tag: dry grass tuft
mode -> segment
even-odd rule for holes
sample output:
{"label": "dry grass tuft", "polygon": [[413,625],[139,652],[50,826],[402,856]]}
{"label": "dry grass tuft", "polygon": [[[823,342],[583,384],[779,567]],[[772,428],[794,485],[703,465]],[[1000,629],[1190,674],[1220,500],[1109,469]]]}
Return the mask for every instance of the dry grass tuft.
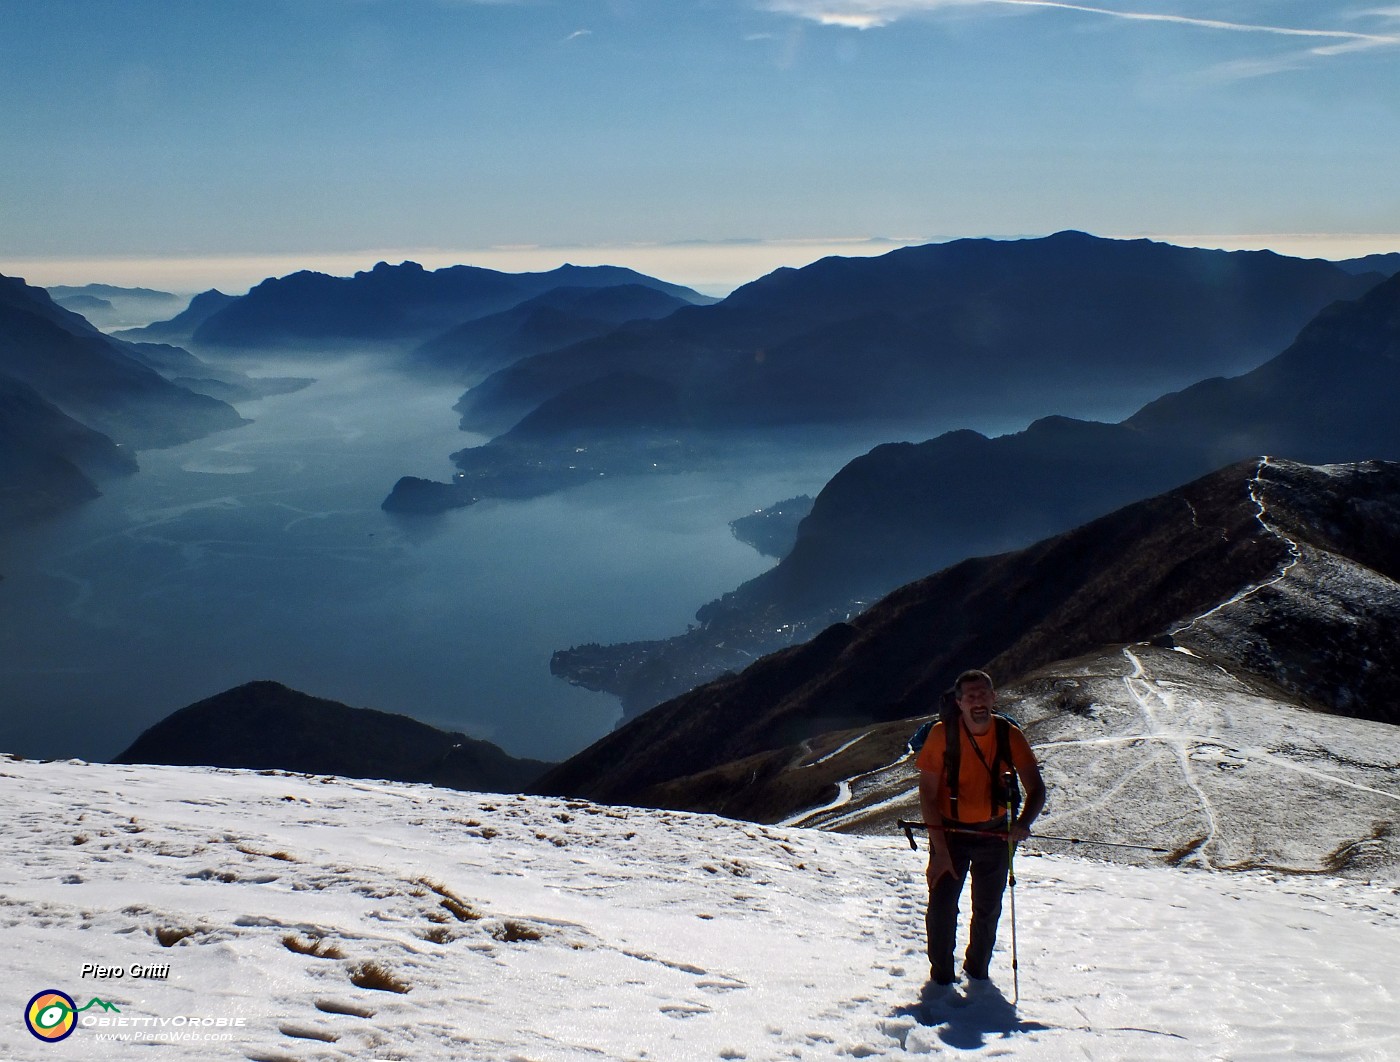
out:
{"label": "dry grass tuft", "polygon": [[344,954],[335,943],[327,943],[324,938],[317,938],[310,940],[305,940],[294,934],[288,934],[281,939],[284,947],[293,952],[319,958],[337,959],[344,958]]}
{"label": "dry grass tuft", "polygon": [[295,857],[285,851],[267,852],[245,845],[241,845],[236,846],[236,851],[246,855],[259,857],[270,858],[285,861],[292,862],[296,861]]}
{"label": "dry grass tuft", "polygon": [[525,941],[533,941],[542,939],[543,934],[531,927],[522,923],[507,919],[499,928],[492,933],[493,938],[499,941],[507,943]]}
{"label": "dry grass tuft", "polygon": [[454,897],[444,896],[441,901],[440,905],[461,922],[473,921],[481,919],[482,915],[473,908]]}
{"label": "dry grass tuft", "polygon": [[411,986],[398,978],[379,962],[369,961],[360,964],[351,969],[350,981],[359,988],[383,991],[388,991],[402,994],[409,992]]}
{"label": "dry grass tuft", "polygon": [[[428,889],[440,897],[440,905],[459,921],[463,922],[480,920],[482,915],[444,885],[427,878],[420,878],[415,883]],[[431,914],[427,917],[432,921],[444,921],[439,917],[435,917]]]}
{"label": "dry grass tuft", "polygon": [[1202,834],[1185,842],[1164,856],[1164,861],[1169,865],[1175,866],[1179,865],[1187,859],[1196,854],[1209,839],[1208,835]]}

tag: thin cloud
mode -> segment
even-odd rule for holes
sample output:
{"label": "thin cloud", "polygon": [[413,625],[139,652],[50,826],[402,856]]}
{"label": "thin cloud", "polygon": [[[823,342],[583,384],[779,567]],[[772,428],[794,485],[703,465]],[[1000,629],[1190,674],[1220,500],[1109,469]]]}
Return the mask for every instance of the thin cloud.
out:
{"label": "thin cloud", "polygon": [[888,24],[891,19],[883,15],[848,12],[820,12],[812,16],[819,24],[864,30],[875,28]]}
{"label": "thin cloud", "polygon": [[1203,73],[1206,78],[1221,81],[1233,81],[1266,76],[1302,68],[1316,58],[1343,55],[1394,45],[1397,41],[1386,39],[1362,39],[1292,51],[1272,57],[1237,60],[1218,64]]}
{"label": "thin cloud", "polygon": [[1330,39],[1371,45],[1400,44],[1400,36],[1341,30],[1284,27],[1262,24],[1242,23],[1180,15],[1134,12],[1061,2],[1057,0],[979,0],[979,2],[1015,6],[1050,8],[1103,15],[1132,21],[1161,22],[1227,31],[1270,34],[1284,36]]}
{"label": "thin cloud", "polygon": [[564,38],[564,41],[567,42],[591,35],[593,31],[589,29],[579,29],[574,31]]}
{"label": "thin cloud", "polygon": [[[767,0],[767,9],[826,25],[862,29],[874,29],[909,16],[958,9],[968,10],[980,7],[1015,7],[1060,10],[1130,21],[1178,25],[1220,31],[1271,35],[1333,41],[1343,46],[1325,50],[1317,49],[1313,54],[1339,54],[1364,48],[1400,45],[1400,35],[1325,28],[1304,28],[1203,18],[1188,15],[1133,11],[1053,0]],[[1400,8],[1383,8],[1364,13],[1393,18]]]}

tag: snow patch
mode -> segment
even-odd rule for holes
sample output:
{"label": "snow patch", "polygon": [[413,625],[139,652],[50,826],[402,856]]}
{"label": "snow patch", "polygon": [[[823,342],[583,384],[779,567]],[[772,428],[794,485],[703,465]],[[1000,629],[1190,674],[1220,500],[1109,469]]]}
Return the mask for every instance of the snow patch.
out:
{"label": "snow patch", "polygon": [[[1400,898],[1395,887],[1329,878],[1130,867],[1025,853],[1017,859],[1019,1001],[1014,1005],[1005,928],[990,983],[939,990],[925,983],[923,862],[897,836],[854,837],[685,814],[438,790],[431,787],[230,771],[0,760],[0,794],[10,815],[0,867],[0,927],[9,946],[0,1057],[17,1062],[58,1058],[530,1060],[881,1058],[978,1051],[1039,1061],[1084,1058],[1385,1058],[1400,1036],[1393,986],[1400,982]],[[63,1050],[33,1038],[19,1020],[29,997],[49,987],[117,1006],[125,1029],[79,1026]],[[160,1018],[224,1019],[228,1040],[161,1040]],[[169,964],[168,978],[83,978],[85,961],[123,968]],[[125,1043],[97,1038],[124,1030]]]}

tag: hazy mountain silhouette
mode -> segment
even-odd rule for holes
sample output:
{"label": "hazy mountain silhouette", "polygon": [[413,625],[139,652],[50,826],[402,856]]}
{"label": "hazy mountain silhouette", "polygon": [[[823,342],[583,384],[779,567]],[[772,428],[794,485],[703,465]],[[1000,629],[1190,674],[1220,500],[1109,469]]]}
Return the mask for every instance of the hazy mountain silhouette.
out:
{"label": "hazy mountain silhouette", "polygon": [[630,320],[663,318],[681,307],[700,303],[700,296],[684,298],[661,289],[640,284],[621,284],[602,288],[580,287],[556,287],[502,312],[466,322],[418,347],[412,354],[414,363],[436,367],[467,383],[523,359],[603,334]]}
{"label": "hazy mountain silhouette", "polygon": [[73,420],[28,385],[0,373],[0,469],[0,528],[11,527],[30,520],[51,515],[99,495],[94,480],[136,471],[136,463],[129,452],[118,447],[111,439]]}
{"label": "hazy mountain silhouette", "polygon": [[1360,274],[1367,273],[1378,273],[1388,277],[1400,273],[1400,252],[1373,254],[1358,258],[1340,261],[1335,264],[1349,272]]}
{"label": "hazy mountain silhouette", "polygon": [[55,300],[75,296],[88,296],[106,299],[119,298],[135,299],[160,303],[180,300],[180,296],[170,292],[142,287],[128,287],[99,283],[78,286],[64,285],[51,286],[46,289]]}
{"label": "hazy mountain silhouette", "polygon": [[104,329],[142,325],[163,314],[174,313],[185,301],[184,297],[168,292],[139,287],[135,288],[106,284],[88,284],[81,286],[58,285],[47,288],[55,302],[66,308],[82,314],[93,324]]}
{"label": "hazy mountain silhouette", "polygon": [[534,790],[606,801],[697,808],[723,799],[726,813],[770,817],[805,805],[812,794],[767,784],[794,760],[792,746],[825,732],[930,714],[940,694],[962,668],[981,665],[1007,680],[1104,646],[1154,639],[1189,650],[1313,709],[1389,723],[1400,722],[1400,467],[1383,461],[1321,468],[1251,459],[1019,551],[967,560],[894,591],[859,616],[649,710],[543,777]]}
{"label": "hazy mountain silhouette", "polygon": [[1041,239],[1002,241],[979,239],[900,249],[876,258],[828,258],[800,269],[781,269],[740,288],[716,306],[682,310],[658,322],[628,324],[612,334],[525,360],[488,378],[462,399],[463,427],[494,435],[551,397],[616,372],[649,376],[676,388],[692,422],[715,425],[882,419],[956,409],[976,394],[1011,410],[1063,408],[1066,402],[1102,393],[1143,401],[1211,374],[1245,371],[1281,349],[1320,308],[1337,299],[1357,296],[1379,278],[1356,276],[1328,262],[1287,258],[1268,252],[1228,252],[1183,248],[1144,240],[1122,241],[1067,231]]}
{"label": "hazy mountain silhouette", "polygon": [[[288,392],[310,384],[309,379],[286,377],[251,377],[240,371],[212,364],[173,344],[187,341],[196,326],[236,298],[212,289],[193,297],[187,308],[173,318],[138,328],[130,328],[110,333],[110,338],[120,342],[122,352],[180,387],[227,402],[237,402]],[[164,293],[150,293],[149,299],[164,299]],[[55,300],[68,303],[87,296],[73,296],[66,300]]]}
{"label": "hazy mountain silhouette", "polygon": [[886,444],[849,463],[820,492],[790,554],[772,569],[699,610],[700,627],[670,640],[605,647],[585,646],[557,654],[553,670],[585,685],[617,693],[632,713],[785,642],[809,636],[900,584],[963,558],[1022,546],[1251,454],[1268,453],[1310,462],[1400,458],[1400,425],[1391,408],[1400,383],[1400,280],[1400,275],[1380,284],[1357,301],[1332,305],[1318,315],[1283,353],[1253,371],[1231,379],[1211,379],[1155,401],[1119,425],[1047,417],[1021,432],[991,439],[970,431],[951,432],[920,444]]}
{"label": "hazy mountain silhouette", "polygon": [[54,301],[59,305],[74,312],[87,316],[93,311],[111,311],[115,308],[109,300],[90,295],[72,295],[64,297],[54,297]]}
{"label": "hazy mountain silhouette", "polygon": [[200,359],[182,347],[165,343],[128,341],[124,349],[129,356],[158,372],[173,383],[194,392],[232,403],[292,392],[313,383],[310,378],[292,377],[250,376],[240,371]]}
{"label": "hazy mountain silhouette", "polygon": [[0,277],[0,371],[29,385],[68,415],[124,444],[138,449],[171,445],[245,423],[229,404],[175,385],[140,361],[125,344],[98,331],[87,320],[55,304],[44,289],[31,287],[18,278]]}
{"label": "hazy mountain silhouette", "polygon": [[118,338],[134,342],[179,343],[188,342],[197,328],[211,316],[237,300],[237,296],[227,295],[214,288],[194,296],[186,308],[171,319],[154,322],[144,327],[129,329],[113,333]]}
{"label": "hazy mountain silhouette", "polygon": [[493,744],[435,728],[403,715],[358,708],[298,692],[273,681],[251,682],[176,711],[147,730],[112,762],[266,769],[418,782],[474,791],[518,792],[551,764],[512,757]]}
{"label": "hazy mountain silhouette", "polygon": [[394,266],[381,262],[369,271],[346,278],[307,271],[263,281],[244,296],[213,314],[194,331],[193,342],[202,347],[305,350],[370,344],[411,348],[470,320],[502,312],[556,287],[598,287],[637,284],[665,292],[688,301],[705,301],[697,293],[624,268],[609,266],[585,267],[566,265],[547,272],[511,274],[463,264],[429,272],[413,261]]}

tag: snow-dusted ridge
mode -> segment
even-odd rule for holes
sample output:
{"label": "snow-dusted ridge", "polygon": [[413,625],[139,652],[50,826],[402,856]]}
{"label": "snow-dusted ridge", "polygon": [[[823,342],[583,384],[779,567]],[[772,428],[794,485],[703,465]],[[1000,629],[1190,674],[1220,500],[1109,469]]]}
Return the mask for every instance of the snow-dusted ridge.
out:
{"label": "snow-dusted ridge", "polygon": [[[1276,573],[1265,581],[1243,588],[1226,601],[1221,602],[1199,616],[1193,617],[1170,632],[1174,636],[1186,633],[1198,624],[1207,622],[1211,617],[1284,580],[1298,563],[1303,554],[1300,545],[1268,521],[1268,510],[1263,495],[1262,477],[1271,460],[1267,455],[1260,458],[1248,487],[1249,497],[1256,510],[1256,520],[1266,533],[1277,538],[1287,547],[1289,557]],[[1196,510],[1187,499],[1186,503],[1191,512],[1193,525],[1199,527]],[[1222,528],[1220,534],[1228,540],[1228,536]]]}
{"label": "snow-dusted ridge", "polygon": [[[0,930],[7,945],[0,1058],[337,1060],[812,1059],[1015,1053],[1016,1058],[1392,1058],[1399,1039],[1400,899],[1394,886],[1337,879],[1121,866],[1030,854],[1018,860],[1020,1007],[1011,1007],[1008,957],[999,951],[992,969],[1001,991],[925,999],[922,861],[895,835],[858,837],[582,802],[462,793],[423,786],[238,771],[0,760],[0,790],[8,812],[0,879]],[[93,1007],[66,1041],[43,1044],[23,1027],[25,1001],[48,987],[117,1006],[114,1015]],[[84,978],[82,965],[169,967],[169,977]]]}
{"label": "snow-dusted ridge", "polygon": [[[1043,767],[1051,796],[1037,832],[1170,848],[1173,862],[1218,869],[1263,869],[1302,874],[1330,874],[1400,882],[1400,727],[1306,711],[1192,653],[1140,644],[1106,649],[1055,665],[1001,691],[1002,701],[1026,729]],[[793,817],[803,825],[865,833],[891,830],[894,819],[919,817],[913,765],[906,759],[851,778],[836,800]],[[1095,856],[1130,862],[1161,861],[1129,850],[1090,849]],[[1065,845],[1049,841],[1032,845],[1046,852],[1065,851]],[[896,724],[912,733],[913,723]]]}

